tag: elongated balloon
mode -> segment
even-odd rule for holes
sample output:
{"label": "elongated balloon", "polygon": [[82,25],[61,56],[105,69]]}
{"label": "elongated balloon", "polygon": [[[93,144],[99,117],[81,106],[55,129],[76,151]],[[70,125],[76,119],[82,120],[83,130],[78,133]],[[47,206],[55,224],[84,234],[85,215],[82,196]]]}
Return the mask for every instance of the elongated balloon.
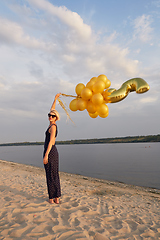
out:
{"label": "elongated balloon", "polygon": [[107,99],[108,103],[115,103],[120,101],[127,97],[127,94],[128,96],[129,92],[136,91],[136,93],[142,93],[147,92],[150,88],[146,81],[144,79],[140,78],[133,78],[123,83],[121,87],[117,90],[112,88],[110,89],[108,89],[108,95]]}

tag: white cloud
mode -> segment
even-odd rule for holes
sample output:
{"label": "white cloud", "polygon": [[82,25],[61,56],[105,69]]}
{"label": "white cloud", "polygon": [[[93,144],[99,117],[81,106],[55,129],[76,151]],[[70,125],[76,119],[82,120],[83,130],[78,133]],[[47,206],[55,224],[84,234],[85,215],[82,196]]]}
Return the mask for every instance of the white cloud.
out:
{"label": "white cloud", "polygon": [[74,92],[75,86],[76,85],[68,81],[66,81],[62,79],[61,78],[59,82],[60,88],[62,93],[70,94],[70,93]]}
{"label": "white cloud", "polygon": [[64,6],[57,7],[50,3],[50,2],[43,0],[27,0],[31,3],[29,4],[33,4],[40,9],[45,11],[50,14],[56,16],[64,23],[77,32],[77,33],[81,38],[82,42],[84,39],[84,41],[88,40],[91,36],[92,33],[91,28],[90,26],[84,23],[82,18],[75,12],[73,12],[68,9]]}
{"label": "white cloud", "polygon": [[124,75],[126,75],[126,77],[133,76],[134,78],[135,74],[138,74],[138,62],[134,60],[129,59],[128,56],[129,50],[124,48],[124,49],[112,44],[105,44],[107,45],[103,45],[93,46],[93,53],[90,53],[87,58],[87,64],[91,72],[92,71],[98,73],[96,74],[103,72],[103,73],[107,72],[110,75],[112,71],[118,72]]}
{"label": "white cloud", "polygon": [[41,49],[49,50],[54,46],[48,46],[48,44],[35,38],[36,37],[31,37],[24,32],[22,27],[18,24],[14,22],[12,22],[6,19],[2,18],[0,18],[0,41],[6,44],[7,43],[14,43],[18,45],[21,45],[28,48]]}
{"label": "white cloud", "polygon": [[[31,48],[42,52],[41,56],[45,61],[47,60],[51,66],[54,66],[55,71],[58,71],[58,67],[55,68],[55,62],[59,63],[59,66],[61,65],[62,70],[70,79],[73,75],[81,75],[81,78],[94,74],[98,75],[102,73],[107,74],[109,78],[113,76],[115,72],[120,76],[129,78],[129,76],[133,77],[137,74],[138,76],[138,62],[129,58],[128,56],[129,52],[129,48],[123,48],[111,42],[116,38],[117,34],[115,31],[106,37],[99,43],[99,35],[96,36],[92,31],[90,26],[84,23],[82,18],[78,14],[71,11],[64,7],[56,7],[48,1],[42,0],[29,0],[30,4],[36,6],[36,9],[40,9],[43,13],[43,19],[46,23],[46,25],[42,25],[38,31],[41,31],[41,38],[38,38],[35,29],[35,27],[28,32],[26,31],[28,30],[24,23],[21,26],[17,23],[4,19],[2,19],[1,25],[7,24],[5,28],[0,28],[0,34],[1,38],[5,39],[8,43],[12,42],[27,48]],[[55,16],[62,21],[60,25],[53,20],[52,16]],[[34,19],[37,17],[37,24],[42,18],[39,19],[38,10],[33,14],[35,14]],[[48,14],[50,15],[50,22],[47,22]],[[29,10],[27,6],[27,18]],[[66,32],[66,24],[69,28]],[[11,30],[14,31],[12,35],[10,34]],[[40,61],[37,58],[36,61]]]}
{"label": "white cloud", "polygon": [[143,103],[152,103],[156,102],[158,98],[156,97],[148,97],[140,99],[140,102]]}
{"label": "white cloud", "polygon": [[135,28],[134,34],[134,38],[138,38],[143,42],[148,42],[152,39],[153,27],[152,29],[151,24],[153,21],[150,15],[146,15],[144,14],[141,16],[137,17],[134,21],[134,30]]}
{"label": "white cloud", "polygon": [[63,57],[64,61],[72,63],[76,61],[76,60],[75,56],[71,55],[64,54]]}

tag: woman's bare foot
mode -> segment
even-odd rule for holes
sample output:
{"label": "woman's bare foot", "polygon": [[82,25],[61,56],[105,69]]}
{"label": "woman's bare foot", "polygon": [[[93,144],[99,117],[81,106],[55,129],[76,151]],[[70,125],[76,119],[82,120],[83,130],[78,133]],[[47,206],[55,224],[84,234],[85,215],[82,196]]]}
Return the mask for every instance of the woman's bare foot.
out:
{"label": "woman's bare foot", "polygon": [[54,202],[57,204],[59,204],[59,198],[55,198]]}
{"label": "woman's bare foot", "polygon": [[54,203],[53,199],[49,199],[49,203],[52,204]]}

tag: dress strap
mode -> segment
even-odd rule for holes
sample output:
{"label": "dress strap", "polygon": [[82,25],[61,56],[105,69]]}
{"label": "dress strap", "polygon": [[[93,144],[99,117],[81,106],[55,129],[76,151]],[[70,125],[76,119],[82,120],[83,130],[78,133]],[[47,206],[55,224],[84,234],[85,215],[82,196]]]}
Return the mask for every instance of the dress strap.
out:
{"label": "dress strap", "polygon": [[57,125],[56,124],[51,124],[53,125],[49,126],[48,130],[54,125],[57,127]]}

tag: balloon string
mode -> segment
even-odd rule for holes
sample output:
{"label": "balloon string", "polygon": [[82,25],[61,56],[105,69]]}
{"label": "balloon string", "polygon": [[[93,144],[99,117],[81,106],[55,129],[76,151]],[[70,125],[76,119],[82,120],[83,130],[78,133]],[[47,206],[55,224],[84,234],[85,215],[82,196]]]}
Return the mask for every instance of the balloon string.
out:
{"label": "balloon string", "polygon": [[[75,124],[71,118],[67,110],[65,104],[61,101],[63,100],[60,100],[59,98],[57,99],[61,107],[62,107],[66,114],[68,119],[69,119]],[[64,96],[67,94],[62,94]],[[68,94],[68,96],[69,96],[69,95]]]}
{"label": "balloon string", "polygon": [[68,97],[72,97],[77,98],[77,96],[64,94],[63,93],[60,95]]}

